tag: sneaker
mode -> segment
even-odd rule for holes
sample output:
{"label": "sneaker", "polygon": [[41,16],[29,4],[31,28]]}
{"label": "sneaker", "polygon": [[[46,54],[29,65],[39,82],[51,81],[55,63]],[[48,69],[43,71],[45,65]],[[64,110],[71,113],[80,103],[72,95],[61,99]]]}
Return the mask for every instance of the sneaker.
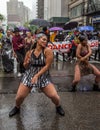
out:
{"label": "sneaker", "polygon": [[68,91],[71,92],[75,92],[76,90],[76,85],[72,85],[70,90]]}
{"label": "sneaker", "polygon": [[19,72],[17,75],[17,77],[21,77],[22,74]]}
{"label": "sneaker", "polygon": [[56,107],[56,111],[59,115],[64,116],[65,114],[65,113],[62,107],[61,106],[57,106],[59,107]]}
{"label": "sneaker", "polygon": [[9,117],[11,117],[19,113],[20,111],[20,109],[15,106],[10,112],[9,115]]}

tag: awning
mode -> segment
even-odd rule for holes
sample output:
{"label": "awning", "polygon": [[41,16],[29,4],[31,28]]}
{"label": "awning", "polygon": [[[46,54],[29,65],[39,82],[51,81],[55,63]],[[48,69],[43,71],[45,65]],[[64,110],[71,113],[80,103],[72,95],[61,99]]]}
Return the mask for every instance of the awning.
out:
{"label": "awning", "polygon": [[66,30],[70,30],[76,28],[77,28],[78,24],[78,22],[67,22],[64,26],[65,31]]}
{"label": "awning", "polygon": [[69,21],[69,18],[67,17],[53,17],[49,19],[49,22],[56,23],[65,23]]}

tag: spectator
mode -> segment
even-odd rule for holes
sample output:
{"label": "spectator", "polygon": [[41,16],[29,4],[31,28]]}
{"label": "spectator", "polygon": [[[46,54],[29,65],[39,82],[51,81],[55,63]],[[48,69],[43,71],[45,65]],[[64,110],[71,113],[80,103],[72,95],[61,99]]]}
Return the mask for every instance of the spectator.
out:
{"label": "spectator", "polygon": [[26,32],[26,30],[23,30],[23,32],[21,36],[24,40],[25,39],[27,35]]}
{"label": "spectator", "polygon": [[76,50],[79,43],[80,43],[79,38],[79,34],[76,34],[74,38],[74,40],[72,40],[72,46],[71,50],[72,60],[75,56],[76,58]]}
{"label": "spectator", "polygon": [[3,36],[2,29],[0,29],[0,41],[2,41]]}
{"label": "spectator", "polygon": [[50,33],[47,27],[43,27],[43,32],[47,37],[49,43],[50,41]]}
{"label": "spectator", "polygon": [[3,43],[7,43],[11,45],[12,43],[12,37],[11,32],[12,31],[8,30],[7,29],[6,34],[3,38],[2,41],[3,39]]}
{"label": "spectator", "polygon": [[55,41],[55,38],[57,34],[57,31],[54,31],[50,36],[50,41],[53,42]]}
{"label": "spectator", "polygon": [[57,35],[55,37],[55,41],[64,41],[64,35],[62,31],[59,31]]}
{"label": "spectator", "polygon": [[24,45],[23,40],[20,34],[19,35],[19,30],[20,29],[16,28],[14,30],[15,35],[13,36],[12,41],[14,53],[17,58],[17,60],[19,64],[19,71],[18,76],[21,76],[22,73],[24,73],[25,69],[23,65],[23,63],[25,55]]}
{"label": "spectator", "polygon": [[32,45],[33,43],[34,45],[34,39],[32,37],[31,31],[30,33],[28,30],[27,35],[27,36],[24,40],[25,52],[26,55],[27,51],[29,51],[31,49]]}
{"label": "spectator", "polygon": [[100,61],[100,32],[97,33],[98,44],[98,48],[95,52],[95,61],[98,55],[98,61]]}

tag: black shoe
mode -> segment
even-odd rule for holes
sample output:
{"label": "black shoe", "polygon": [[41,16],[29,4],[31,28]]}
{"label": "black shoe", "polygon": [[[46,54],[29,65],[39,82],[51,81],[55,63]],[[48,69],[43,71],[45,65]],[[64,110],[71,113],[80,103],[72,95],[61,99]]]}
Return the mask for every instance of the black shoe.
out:
{"label": "black shoe", "polygon": [[93,86],[93,90],[96,91],[100,91],[98,84],[94,84]]}
{"label": "black shoe", "polygon": [[15,106],[10,112],[9,115],[9,117],[11,117],[19,113],[20,111],[20,109]]}
{"label": "black shoe", "polygon": [[76,90],[76,85],[72,85],[70,90],[68,91],[71,92],[75,92]]}
{"label": "black shoe", "polygon": [[59,115],[64,116],[65,114],[65,113],[62,107],[61,106],[57,106],[59,107],[56,107],[56,111]]}

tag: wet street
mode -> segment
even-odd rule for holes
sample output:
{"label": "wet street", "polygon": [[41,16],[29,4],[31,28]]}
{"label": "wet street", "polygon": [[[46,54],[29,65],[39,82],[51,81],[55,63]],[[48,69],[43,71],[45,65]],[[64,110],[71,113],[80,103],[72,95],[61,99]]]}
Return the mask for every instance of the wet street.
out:
{"label": "wet street", "polygon": [[[87,93],[86,91],[82,92],[78,90],[77,92],[68,92],[70,88],[72,80],[73,80],[74,68],[74,63],[72,63],[59,61],[53,63],[50,71],[52,80],[55,85],[57,91],[61,98],[61,103],[66,113],[64,117],[59,116],[55,111],[55,107],[53,103],[42,93],[39,91],[35,90],[35,92],[30,93],[28,97],[25,100],[21,107],[21,109],[20,114],[15,116],[11,118],[8,117],[9,112],[14,105],[15,103],[15,98],[18,87],[21,78],[17,78],[13,73],[11,74],[4,74],[1,69],[0,74],[0,130],[100,130],[100,92],[95,92],[91,91],[92,87]],[[93,64],[96,65],[100,70],[100,63],[98,62]],[[94,77],[92,75],[92,79],[90,76],[91,83],[92,82]]]}

